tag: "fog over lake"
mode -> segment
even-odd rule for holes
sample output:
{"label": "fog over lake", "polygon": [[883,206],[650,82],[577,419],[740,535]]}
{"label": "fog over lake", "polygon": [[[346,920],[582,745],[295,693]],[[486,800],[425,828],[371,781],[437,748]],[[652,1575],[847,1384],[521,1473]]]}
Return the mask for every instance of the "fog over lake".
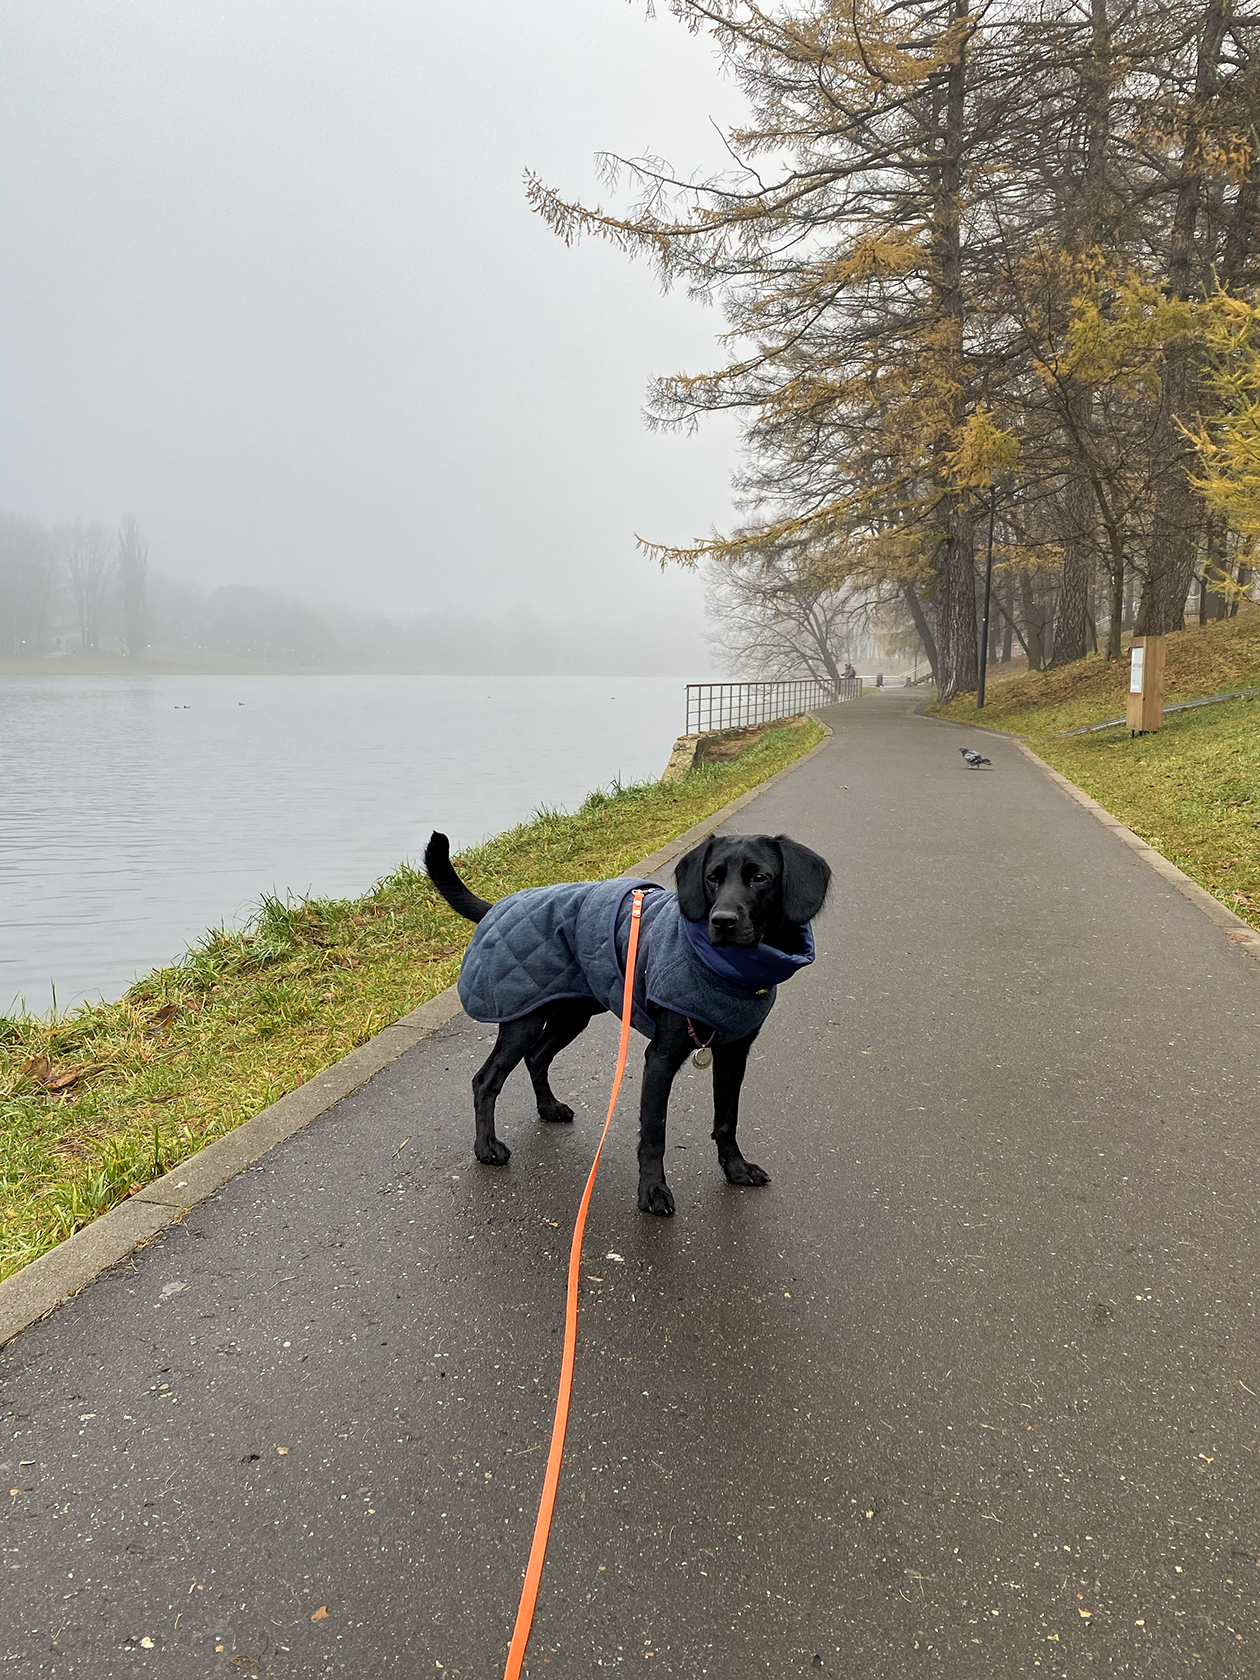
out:
{"label": "fog over lake", "polygon": [[441,827],[458,847],[527,819],[540,805],[575,806],[596,785],[658,777],[683,726],[683,678],[360,676],[8,678],[0,687],[0,1015],[22,1000],[35,1013],[79,999],[119,996],[139,973],[168,962],[213,924],[242,922],[262,892],[354,896],[406,858],[418,861],[430,828]]}

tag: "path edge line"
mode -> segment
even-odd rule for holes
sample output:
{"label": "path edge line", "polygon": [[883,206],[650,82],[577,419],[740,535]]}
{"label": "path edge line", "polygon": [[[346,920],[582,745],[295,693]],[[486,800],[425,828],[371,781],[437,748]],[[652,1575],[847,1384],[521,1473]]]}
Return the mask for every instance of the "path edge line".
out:
{"label": "path edge line", "polygon": [[[1154,847],[1125,825],[1101,804],[1039,756],[1020,736],[988,728],[986,734],[1008,740],[1057,786],[1063,795],[1086,810],[1118,839],[1136,853],[1158,874],[1205,914],[1235,945],[1260,962],[1260,933]],[[919,711],[914,714],[930,722],[958,729],[983,728]]]}
{"label": "path edge line", "polygon": [[1031,747],[1016,739],[1014,745],[1053,782],[1066,797],[1082,807],[1140,857],[1158,874],[1200,910],[1235,943],[1249,955],[1260,962],[1260,933],[1158,850],[1125,825],[1102,805],[1069,779],[1046,762]]}
{"label": "path edge line", "polygon": [[[0,1348],[66,1302],[100,1274],[146,1244],[281,1143],[301,1131],[425,1039],[430,1038],[462,1011],[456,986],[443,990],[283,1097],[213,1142],[0,1282]],[[835,732],[813,712],[804,714],[823,728],[825,736],[809,751],[626,870],[622,876],[645,876],[658,872],[765,791],[801,767],[825,747]]]}

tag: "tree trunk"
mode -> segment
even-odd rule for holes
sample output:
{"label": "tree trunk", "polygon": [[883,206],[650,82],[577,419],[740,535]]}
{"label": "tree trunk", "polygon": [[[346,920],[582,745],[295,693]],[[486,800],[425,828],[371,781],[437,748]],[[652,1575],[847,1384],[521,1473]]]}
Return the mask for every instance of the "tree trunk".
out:
{"label": "tree trunk", "polygon": [[1030,669],[1039,670],[1046,668],[1047,658],[1047,637],[1048,615],[1045,603],[1035,586],[1035,579],[1030,571],[1025,570],[1020,577],[1021,604],[1024,621],[1024,638]]}
{"label": "tree trunk", "polygon": [[921,601],[913,583],[906,581],[901,584],[903,596],[924,649],[934,683],[939,687],[939,660],[937,643]]}
{"label": "tree trunk", "polygon": [[1200,606],[1199,619],[1201,624],[1224,618],[1228,611],[1228,592],[1218,590],[1213,587],[1227,578],[1226,545],[1227,531],[1223,520],[1218,516],[1211,516],[1208,521],[1204,557],[1200,582]]}
{"label": "tree trunk", "polygon": [[[1189,339],[1169,349],[1163,370],[1157,435],[1158,467],[1151,543],[1137,626],[1138,634],[1159,635],[1184,628],[1185,605],[1192,580],[1203,507],[1189,477],[1191,449],[1179,423],[1190,423],[1198,398],[1198,363],[1193,343]],[[1187,118],[1169,252],[1168,289],[1173,298],[1189,299],[1199,277],[1195,273],[1195,240],[1201,201],[1204,160],[1201,154],[1204,109],[1217,89],[1221,51],[1232,9],[1232,0],[1208,0],[1199,41],[1192,109]]]}
{"label": "tree trunk", "polygon": [[[1085,657],[1091,631],[1092,537],[1095,524],[1094,495],[1084,463],[1093,401],[1093,392],[1071,380],[1066,398],[1068,430],[1079,446],[1071,453],[1061,503],[1064,544],[1061,588],[1054,627],[1053,664],[1058,667]],[[1081,98],[1084,120],[1084,166],[1077,204],[1069,207],[1065,231],[1069,246],[1079,258],[1114,245],[1114,216],[1109,187],[1110,104],[1113,75],[1113,52],[1106,0],[1090,0],[1091,28],[1090,46],[1081,66]]]}
{"label": "tree trunk", "polygon": [[1198,384],[1194,353],[1189,346],[1171,351],[1162,382],[1159,432],[1162,463],[1156,490],[1151,540],[1136,626],[1138,635],[1158,635],[1183,629],[1186,603],[1194,575],[1195,559],[1203,516],[1202,504],[1187,475],[1190,449],[1177,427],[1178,419],[1188,419]]}
{"label": "tree trunk", "polygon": [[812,612],[808,617],[806,628],[829,679],[838,684],[841,680],[841,674],[831,648],[826,625]]}
{"label": "tree trunk", "polygon": [[938,165],[932,220],[935,313],[939,324],[938,378],[950,394],[946,400],[950,425],[936,440],[934,473],[938,513],[943,527],[935,558],[937,581],[935,596],[939,652],[938,691],[942,701],[979,686],[973,522],[968,493],[954,484],[946,456],[954,447],[966,415],[965,302],[962,278],[962,165],[964,141],[967,51],[966,22],[970,0],[951,0],[951,23],[957,31],[953,60],[937,85],[935,130],[939,136]]}
{"label": "tree trunk", "polygon": [[1106,659],[1108,663],[1119,659],[1122,651],[1122,631],[1124,627],[1126,606],[1125,569],[1123,553],[1117,555],[1113,552],[1109,557],[1110,587],[1110,615]]}
{"label": "tree trunk", "polygon": [[[1252,576],[1252,568],[1240,554],[1237,566],[1236,583],[1239,591],[1245,589],[1250,583]],[[1240,597],[1239,593],[1234,593],[1228,604],[1228,617],[1238,616]],[[1250,554],[1250,545],[1243,553]]]}
{"label": "tree trunk", "polygon": [[1074,474],[1067,486],[1063,497],[1066,532],[1061,584],[1055,625],[1053,665],[1058,666],[1083,658],[1087,650],[1091,572],[1091,546],[1088,531],[1092,509],[1092,497],[1089,485],[1082,475]]}

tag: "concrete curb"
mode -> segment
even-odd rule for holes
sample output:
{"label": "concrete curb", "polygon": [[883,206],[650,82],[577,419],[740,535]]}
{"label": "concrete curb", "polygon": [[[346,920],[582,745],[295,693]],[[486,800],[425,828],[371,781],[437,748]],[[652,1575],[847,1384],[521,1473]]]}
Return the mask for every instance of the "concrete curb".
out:
{"label": "concrete curb", "polygon": [[456,990],[451,986],[223,1137],[207,1145],[175,1169],[157,1179],[0,1283],[0,1346],[62,1303],[104,1270],[144,1244],[279,1143],[298,1132],[415,1045],[447,1023],[461,1008]]}
{"label": "concrete curb", "polygon": [[[989,734],[1007,739],[1051,780],[1067,798],[1080,805],[1198,908],[1234,942],[1260,962],[1260,933],[1133,831],[1123,824],[1099,803],[1039,757],[1022,737],[996,730],[985,730]],[[962,730],[982,727],[915,712],[927,721]]]}
{"label": "concrete curb", "polygon": [[[0,1283],[0,1347],[64,1303],[98,1275],[146,1243],[279,1144],[295,1134],[455,1017],[462,1009],[455,986],[447,988],[281,1099],[201,1150]],[[656,873],[822,749],[834,732],[819,718],[809,714],[825,731],[825,737],[811,750],[622,874],[645,877]]]}
{"label": "concrete curb", "polygon": [[1016,740],[1015,745],[1047,775],[1067,797],[1084,808],[1126,845],[1139,854],[1148,865],[1202,911],[1232,940],[1256,960],[1260,962],[1260,933],[1138,835],[1124,825],[1100,804],[1044,761],[1022,741]]}

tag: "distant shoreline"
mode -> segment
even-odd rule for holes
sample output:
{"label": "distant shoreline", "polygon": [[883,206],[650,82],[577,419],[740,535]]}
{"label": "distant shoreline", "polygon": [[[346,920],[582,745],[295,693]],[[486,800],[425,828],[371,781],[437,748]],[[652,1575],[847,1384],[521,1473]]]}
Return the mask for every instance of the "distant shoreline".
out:
{"label": "distant shoreline", "polygon": [[396,675],[443,677],[553,677],[557,676],[674,677],[677,673],[652,671],[628,672],[601,670],[490,671],[473,669],[438,669],[401,665],[311,665],[279,664],[220,655],[188,655],[158,654],[137,662],[115,655],[18,658],[0,657],[0,677],[114,676],[121,678],[164,675],[283,676],[303,677],[354,675],[373,676]]}

